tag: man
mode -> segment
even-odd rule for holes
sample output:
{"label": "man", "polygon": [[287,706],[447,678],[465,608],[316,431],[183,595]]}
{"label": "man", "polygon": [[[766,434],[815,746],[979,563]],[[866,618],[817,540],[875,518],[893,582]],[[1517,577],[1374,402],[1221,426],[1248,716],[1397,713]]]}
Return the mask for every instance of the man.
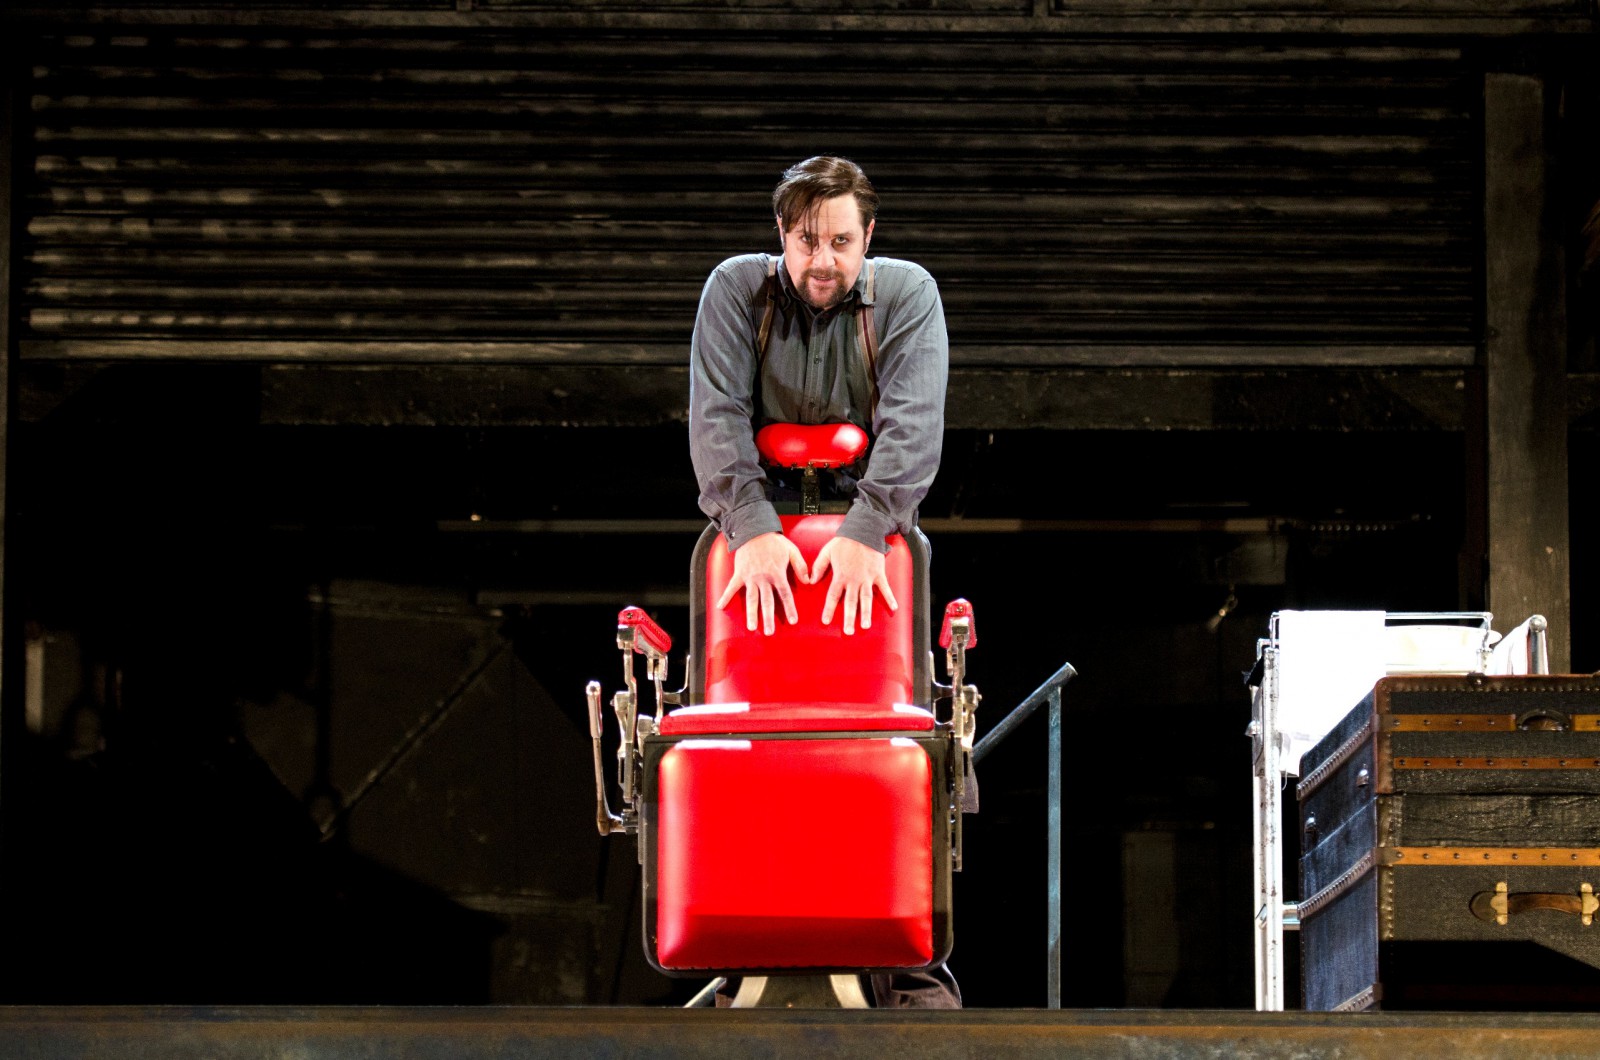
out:
{"label": "man", "polygon": [[[875,228],[878,195],[860,168],[844,158],[818,156],[789,168],[773,193],[773,208],[783,254],[778,260],[761,253],[730,258],[714,269],[703,290],[691,347],[690,440],[702,509],[724,534],[734,555],[734,574],[716,607],[726,607],[743,591],[748,629],[774,633],[778,607],[791,625],[799,620],[788,575],[809,585],[832,573],[820,620],[827,625],[839,610],[844,634],[870,627],[877,596],[891,611],[899,608],[885,576],[886,537],[913,530],[917,509],[938,470],[949,350],[937,284],[923,268],[907,261],[866,257]],[[862,477],[840,472],[835,485],[853,501],[835,537],[824,545],[810,569],[781,530],[754,443],[755,430],[769,421],[812,424],[849,421],[865,429],[873,441]],[[960,1007],[960,990],[942,965],[928,973],[871,976],[878,1007]],[[718,1001],[732,1000],[726,988]]]}
{"label": "man", "polygon": [[[690,438],[702,509],[724,533],[734,554],[734,574],[718,606],[725,607],[743,591],[748,629],[773,633],[778,606],[791,624],[798,621],[788,575],[807,585],[832,572],[820,621],[828,625],[840,609],[844,633],[870,627],[876,596],[893,611],[899,607],[885,579],[886,536],[910,530],[940,462],[948,354],[942,306],[934,279],[920,265],[889,258],[866,259],[875,227],[878,196],[859,166],[842,158],[818,156],[789,168],[773,193],[773,208],[782,248],[781,259],[759,254],[730,258],[715,269],[704,287],[691,347]],[[825,423],[849,421],[865,429],[873,442],[863,476],[838,475],[838,490],[854,499],[840,529],[808,570],[797,547],[783,536],[754,444],[754,430],[767,422]]]}

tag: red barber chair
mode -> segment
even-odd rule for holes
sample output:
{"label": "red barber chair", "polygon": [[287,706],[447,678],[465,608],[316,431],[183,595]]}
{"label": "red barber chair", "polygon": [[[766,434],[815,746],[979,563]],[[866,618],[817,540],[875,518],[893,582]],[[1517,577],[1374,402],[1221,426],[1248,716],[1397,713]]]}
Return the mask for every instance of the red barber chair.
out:
{"label": "red barber chair", "polygon": [[[888,538],[887,574],[900,608],[892,614],[880,599],[870,627],[845,636],[841,614],[828,626],[819,622],[830,574],[815,585],[793,585],[799,624],[779,620],[773,636],[747,630],[742,596],[720,611],[714,607],[734,569],[723,535],[709,526],[695,549],[691,570],[691,639],[686,689],[664,691],[671,640],[640,608],[624,608],[617,623],[627,688],[612,699],[622,738],[618,752],[623,814],[610,812],[602,766],[600,685],[590,681],[587,694],[594,748],[599,831],[637,833],[643,870],[645,947],[652,965],[670,976],[739,976],[760,985],[770,976],[831,976],[841,1005],[863,1005],[857,973],[917,971],[940,965],[951,949],[951,873],[960,867],[961,810],[967,790],[977,690],[965,682],[965,653],[976,641],[971,607],[962,599],[947,606],[939,639],[947,654],[950,686],[931,680],[927,542],[919,532]],[[849,466],[865,453],[867,436],[853,425],[779,425],[764,427],[756,441],[765,461],[801,473],[801,500],[778,508],[784,531],[810,565],[843,520],[844,503],[820,501],[816,469]],[[657,706],[653,717],[640,711],[634,656],[644,655]],[[755,1003],[747,985],[736,1004]]]}

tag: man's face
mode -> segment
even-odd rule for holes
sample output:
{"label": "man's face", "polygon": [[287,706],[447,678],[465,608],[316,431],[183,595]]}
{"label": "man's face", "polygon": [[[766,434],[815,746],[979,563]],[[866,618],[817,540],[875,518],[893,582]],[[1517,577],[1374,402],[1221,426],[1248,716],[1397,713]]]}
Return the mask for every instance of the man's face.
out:
{"label": "man's face", "polygon": [[813,216],[794,227],[787,227],[781,217],[777,219],[783,242],[785,264],[794,287],[808,304],[818,309],[825,309],[842,302],[858,278],[874,225],[862,226],[860,209],[854,196],[848,193],[820,202]]}

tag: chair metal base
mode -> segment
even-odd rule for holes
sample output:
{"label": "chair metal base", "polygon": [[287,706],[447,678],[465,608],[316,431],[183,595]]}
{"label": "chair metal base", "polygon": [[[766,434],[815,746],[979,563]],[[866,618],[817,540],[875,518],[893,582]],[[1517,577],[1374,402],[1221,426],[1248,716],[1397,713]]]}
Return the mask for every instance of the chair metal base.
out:
{"label": "chair metal base", "polygon": [[773,1008],[870,1008],[864,993],[860,974],[841,975],[750,977],[743,978],[731,1007],[738,1008],[768,1007]]}

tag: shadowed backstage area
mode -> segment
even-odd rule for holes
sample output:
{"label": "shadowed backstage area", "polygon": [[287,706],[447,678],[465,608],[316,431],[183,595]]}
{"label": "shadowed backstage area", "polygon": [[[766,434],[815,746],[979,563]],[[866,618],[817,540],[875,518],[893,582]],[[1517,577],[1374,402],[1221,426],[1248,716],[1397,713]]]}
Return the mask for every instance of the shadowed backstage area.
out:
{"label": "shadowed backstage area", "polygon": [[[45,680],[39,715],[12,745],[14,906],[31,912],[11,927],[30,947],[7,971],[12,998],[38,1001],[667,1003],[702,984],[661,978],[643,964],[631,843],[595,837],[581,688],[592,677],[616,687],[615,610],[642,601],[676,640],[686,641],[689,530],[564,532],[553,521],[696,520],[684,430],[278,429],[252,421],[247,403],[198,410],[188,388],[218,393],[217,373],[173,372],[154,394],[88,390],[21,432],[19,446],[44,458],[11,483],[18,501],[10,546],[31,559],[19,578],[35,607],[27,634]],[[1271,610],[1300,603],[1423,608],[1454,599],[1463,459],[1459,437],[951,431],[939,480],[922,510],[934,545],[934,599],[972,598],[983,633],[972,659],[986,729],[1067,659],[1082,672],[1068,689],[1064,771],[1067,956],[1063,1001],[1075,1006],[1247,1007],[1251,954],[1237,915],[1249,886],[1247,803],[1240,793],[1250,707],[1242,679]],[[957,971],[969,1005],[1043,1004],[1045,979],[1044,716],[1038,714],[999,747],[980,773],[983,811],[967,823],[967,869],[957,877]],[[1055,529],[983,531],[989,520],[1024,520]],[[629,469],[583,477],[578,467]]]}
{"label": "shadowed backstage area", "polygon": [[[1600,671],[1599,526],[1585,498],[1600,467],[1600,91],[1592,3],[1494,0],[1204,5],[1118,0],[608,4],[568,0],[382,0],[361,4],[134,2],[117,6],[14,3],[6,15],[3,567],[0,684],[0,1006],[679,1006],[705,983],[662,976],[647,964],[634,840],[597,836],[585,683],[618,688],[617,611],[638,604],[674,638],[669,688],[685,682],[691,549],[703,524],[687,447],[687,347],[704,276],[726,256],[774,247],[768,195],[785,165],[824,151],[860,161],[883,197],[872,253],[919,261],[938,279],[952,342],[942,466],[920,514],[932,546],[932,605],[969,598],[982,636],[970,659],[980,738],[1065,663],[1062,846],[1062,1008],[1222,1010],[1254,1007],[1248,673],[1273,613],[1285,609],[1494,610],[1498,629],[1546,613],[1556,672]],[[955,975],[971,1010],[1047,1005],[1046,718],[1039,712],[984,758],[953,897]],[[732,812],[760,824],[762,795]]]}

